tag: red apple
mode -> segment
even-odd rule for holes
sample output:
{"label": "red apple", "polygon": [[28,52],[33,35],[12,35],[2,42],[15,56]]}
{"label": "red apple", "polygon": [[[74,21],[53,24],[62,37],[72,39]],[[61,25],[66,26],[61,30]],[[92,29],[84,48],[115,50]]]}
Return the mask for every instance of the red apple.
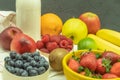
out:
{"label": "red apple", "polygon": [[36,51],[36,44],[34,40],[30,37],[28,35],[21,33],[23,34],[17,34],[13,39],[10,46],[11,51],[14,51],[18,53],[22,54],[26,52],[31,52],[31,53]]}
{"label": "red apple", "polygon": [[84,22],[86,23],[88,29],[88,33],[94,34],[100,29],[101,25],[100,19],[99,18],[97,14],[90,12],[86,12],[82,14],[79,16],[79,20],[80,19]]}
{"label": "red apple", "polygon": [[22,32],[19,28],[15,27],[11,27],[13,26],[9,27],[4,30],[0,33],[0,44],[2,48],[6,50],[10,50],[10,44],[15,35],[19,33],[23,33]]}

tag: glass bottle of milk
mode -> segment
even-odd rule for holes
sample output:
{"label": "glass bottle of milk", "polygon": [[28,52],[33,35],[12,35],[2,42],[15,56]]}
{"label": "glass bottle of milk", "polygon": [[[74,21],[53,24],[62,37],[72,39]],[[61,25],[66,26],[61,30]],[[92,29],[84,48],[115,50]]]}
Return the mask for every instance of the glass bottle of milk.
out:
{"label": "glass bottle of milk", "polygon": [[41,29],[40,24],[41,26],[41,20],[40,22],[41,18],[40,20],[41,12],[41,0],[16,0],[16,24],[19,28],[20,27],[21,30],[26,34],[33,38],[35,41],[40,40],[41,33]]}

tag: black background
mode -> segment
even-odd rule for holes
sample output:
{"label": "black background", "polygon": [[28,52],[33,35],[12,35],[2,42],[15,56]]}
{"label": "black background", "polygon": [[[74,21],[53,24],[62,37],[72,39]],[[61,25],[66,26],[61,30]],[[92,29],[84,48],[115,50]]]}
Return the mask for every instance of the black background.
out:
{"label": "black background", "polygon": [[[74,17],[78,17],[80,14],[88,11],[96,13],[100,18],[102,26],[102,28],[108,28],[113,29],[119,31],[120,31],[120,0],[41,0],[42,2],[42,9],[41,7],[42,11],[42,14],[50,12],[55,13],[61,17],[63,21],[63,22],[69,18]],[[17,0],[0,0],[0,10],[14,10],[15,12],[15,1]]]}

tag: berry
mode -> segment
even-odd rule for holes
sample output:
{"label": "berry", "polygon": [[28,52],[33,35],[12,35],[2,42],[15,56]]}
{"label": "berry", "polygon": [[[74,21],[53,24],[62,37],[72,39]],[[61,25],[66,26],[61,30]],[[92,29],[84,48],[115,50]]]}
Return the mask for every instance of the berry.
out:
{"label": "berry", "polygon": [[39,69],[39,72],[37,73],[41,74],[45,72],[46,71],[45,67],[39,67],[38,71]]}
{"label": "berry", "polygon": [[72,50],[73,46],[74,45],[68,45],[66,49],[68,49]]}
{"label": "berry", "polygon": [[22,57],[24,60],[28,60],[27,59],[29,55],[29,53],[24,53],[23,55],[22,53]]}
{"label": "berry", "polygon": [[44,45],[43,41],[37,41],[36,45],[38,50],[39,49],[40,49],[44,47]]}
{"label": "berry", "polygon": [[58,46],[56,42],[49,42],[46,44],[47,50],[51,51],[56,48],[58,48]]}
{"label": "berry", "polygon": [[40,51],[47,53],[49,53],[49,50],[45,48],[41,48]]}
{"label": "berry", "polygon": [[29,66],[25,69],[28,71],[33,69],[33,67],[31,66]]}
{"label": "berry", "polygon": [[50,37],[50,41],[52,42],[56,42],[58,45],[60,41],[60,37],[56,35],[54,35]]}
{"label": "berry", "polygon": [[107,73],[103,75],[102,78],[103,79],[111,79],[112,80],[112,78],[117,78],[119,77],[114,74],[108,73]]}
{"label": "berry", "polygon": [[15,70],[15,74],[20,76],[23,71],[24,70],[16,67]]}
{"label": "berry", "polygon": [[29,66],[31,65],[29,64],[31,63],[28,62],[24,63],[23,68],[25,69]]}
{"label": "berry", "polygon": [[110,73],[117,75],[119,78],[120,76],[120,62],[115,62],[117,63],[114,63],[110,70]]}
{"label": "berry", "polygon": [[40,56],[40,53],[37,51],[32,54],[34,56]]}
{"label": "berry", "polygon": [[95,71],[95,70],[97,67],[97,60],[95,54],[92,52],[87,52],[81,56],[80,65],[91,70],[91,71]]}
{"label": "berry", "polygon": [[16,55],[16,52],[15,51],[11,51],[10,53],[10,57],[13,59],[15,59]]}
{"label": "berry", "polygon": [[69,44],[67,40],[61,40],[59,44],[61,48],[67,48],[68,44]]}
{"label": "berry", "polygon": [[20,54],[16,54],[15,59],[20,60],[22,59],[22,56]]}
{"label": "berry", "polygon": [[11,61],[8,61],[8,65],[12,66],[16,65],[15,64],[13,60],[9,60]]}
{"label": "berry", "polygon": [[68,40],[69,45],[73,45],[73,43],[72,39],[68,38],[67,37],[67,42]]}
{"label": "berry", "polygon": [[29,70],[29,74],[30,76],[34,76],[38,75],[38,72],[36,70],[32,69],[33,70]]}
{"label": "berry", "polygon": [[120,60],[120,55],[117,54],[111,51],[105,51],[102,55],[103,58],[109,59],[113,62],[110,62],[113,64],[119,60]]}
{"label": "berry", "polygon": [[50,35],[48,34],[44,35],[43,34],[41,41],[44,43],[46,43],[50,41]]}
{"label": "berry", "polygon": [[15,63],[15,67],[21,68],[23,64],[24,63],[20,60],[17,60]]}
{"label": "berry", "polygon": [[30,62],[35,59],[30,56],[28,56],[27,59],[28,62]]}
{"label": "berry", "polygon": [[63,40],[67,40],[67,37],[63,35],[59,35],[60,39]]}
{"label": "berry", "polygon": [[15,72],[15,71],[14,67],[6,65],[6,69],[10,72],[14,74]]}
{"label": "berry", "polygon": [[40,61],[40,56],[34,56],[34,60],[37,62]]}
{"label": "berry", "polygon": [[74,60],[76,59],[71,58],[68,63],[69,69],[70,67],[73,71],[78,72],[79,66],[80,66],[78,61]]}
{"label": "berry", "polygon": [[110,72],[111,64],[110,66],[111,61],[108,59],[103,58],[99,58],[97,61],[97,65],[96,72],[97,72],[101,74],[105,74],[107,71],[107,73]]}
{"label": "berry", "polygon": [[7,64],[11,59],[10,57],[5,57],[4,60]]}
{"label": "berry", "polygon": [[49,68],[49,63],[46,61],[45,61],[43,66],[44,66],[46,70]]}
{"label": "berry", "polygon": [[26,77],[28,76],[28,72],[26,70],[22,70],[24,71],[21,73],[21,76]]}
{"label": "berry", "polygon": [[36,65],[37,64],[35,60],[32,60],[30,63],[31,66],[35,67]]}

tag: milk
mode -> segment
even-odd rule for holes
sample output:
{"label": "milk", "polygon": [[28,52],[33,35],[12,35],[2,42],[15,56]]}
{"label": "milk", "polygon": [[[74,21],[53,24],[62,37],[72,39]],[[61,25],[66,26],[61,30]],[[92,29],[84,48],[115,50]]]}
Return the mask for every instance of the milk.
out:
{"label": "milk", "polygon": [[42,24],[40,24],[41,20],[40,22],[41,18],[40,20],[41,12],[41,0],[16,0],[16,25],[26,34],[33,38],[35,41],[40,40],[41,33],[41,29],[40,25]]}

